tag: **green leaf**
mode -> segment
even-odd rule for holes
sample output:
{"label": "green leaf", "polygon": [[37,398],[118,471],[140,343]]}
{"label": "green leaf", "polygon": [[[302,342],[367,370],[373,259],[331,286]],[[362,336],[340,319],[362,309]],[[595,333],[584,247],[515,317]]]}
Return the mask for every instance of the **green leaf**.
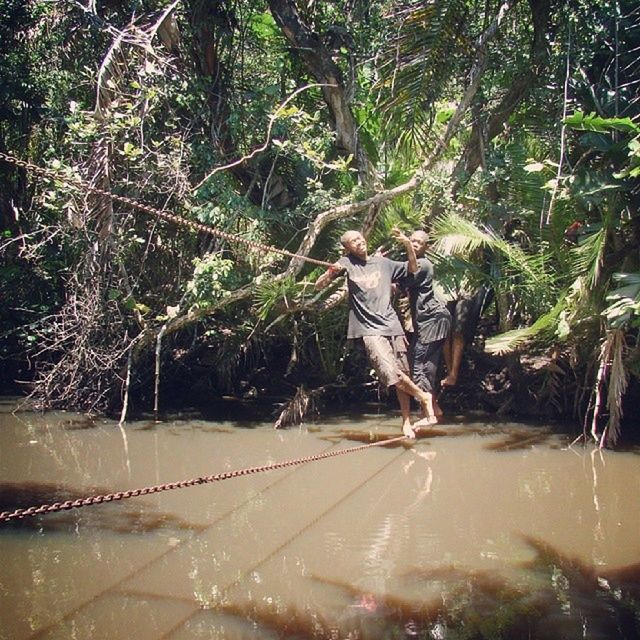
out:
{"label": "green leaf", "polygon": [[592,112],[586,115],[580,111],[578,111],[565,119],[564,123],[574,129],[601,132],[608,132],[613,130],[637,133],[640,129],[629,117],[623,118],[604,118]]}
{"label": "green leaf", "polygon": [[250,28],[256,36],[265,40],[274,38],[280,33],[273,17],[269,11],[266,11],[262,13],[254,16],[250,20]]}

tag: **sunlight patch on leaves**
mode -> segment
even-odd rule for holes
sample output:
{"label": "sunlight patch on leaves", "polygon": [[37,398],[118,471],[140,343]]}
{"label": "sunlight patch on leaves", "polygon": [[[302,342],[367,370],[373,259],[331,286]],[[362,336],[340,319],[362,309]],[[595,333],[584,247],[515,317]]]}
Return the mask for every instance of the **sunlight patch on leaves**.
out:
{"label": "sunlight patch on leaves", "polygon": [[640,273],[617,273],[613,275],[613,280],[623,284],[623,286],[613,290],[606,296],[606,300],[611,303],[601,314],[606,318],[608,326],[614,329],[622,328],[631,323],[637,326],[640,322]]}

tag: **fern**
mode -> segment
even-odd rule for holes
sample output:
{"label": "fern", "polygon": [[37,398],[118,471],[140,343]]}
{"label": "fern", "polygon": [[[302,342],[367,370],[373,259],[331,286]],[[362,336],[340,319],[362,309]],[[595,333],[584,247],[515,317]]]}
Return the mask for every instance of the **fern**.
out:
{"label": "fern", "polygon": [[266,279],[258,282],[254,295],[254,302],[256,314],[260,320],[266,320],[275,309],[283,311],[292,305],[297,293],[301,290],[303,283],[298,283],[291,277],[279,279]]}

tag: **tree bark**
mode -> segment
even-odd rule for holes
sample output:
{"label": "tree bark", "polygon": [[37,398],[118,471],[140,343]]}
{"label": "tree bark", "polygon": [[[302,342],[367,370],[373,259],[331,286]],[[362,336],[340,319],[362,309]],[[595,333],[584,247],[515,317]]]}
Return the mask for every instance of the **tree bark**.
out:
{"label": "tree bark", "polygon": [[345,154],[353,156],[361,183],[372,188],[375,181],[374,169],[359,141],[356,123],[347,99],[342,75],[338,66],[332,59],[330,51],[324,46],[319,35],[313,31],[303,20],[293,0],[268,0],[272,15],[296,54],[303,60],[309,72],[318,83],[323,84],[322,91],[325,101],[329,108],[336,131],[338,148]]}

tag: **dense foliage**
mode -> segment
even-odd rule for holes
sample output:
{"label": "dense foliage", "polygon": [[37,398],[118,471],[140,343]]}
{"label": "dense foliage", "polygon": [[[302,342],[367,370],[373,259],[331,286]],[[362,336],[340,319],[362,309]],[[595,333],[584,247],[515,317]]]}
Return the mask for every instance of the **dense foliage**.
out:
{"label": "dense foliage", "polygon": [[278,387],[292,397],[298,387],[364,379],[357,363],[345,355],[344,308],[315,299],[310,286],[321,267],[166,221],[104,195],[111,192],[249,240],[333,262],[339,252],[338,237],[345,228],[362,227],[373,247],[388,243],[390,226],[424,226],[435,234],[437,254],[455,253],[452,271],[473,272],[494,289],[501,333],[487,344],[496,353],[545,354],[544,380],[532,393],[581,419],[601,445],[616,440],[630,380],[637,379],[640,290],[638,191],[640,156],[638,105],[640,18],[631,1],[539,0],[478,3],[468,0],[434,2],[262,0],[117,1],[94,3],[0,0],[0,151],[57,172],[56,179],[0,161],[2,241],[0,343],[6,378],[28,380],[38,406],[125,411],[129,405],[145,407],[172,393],[258,393]]}

